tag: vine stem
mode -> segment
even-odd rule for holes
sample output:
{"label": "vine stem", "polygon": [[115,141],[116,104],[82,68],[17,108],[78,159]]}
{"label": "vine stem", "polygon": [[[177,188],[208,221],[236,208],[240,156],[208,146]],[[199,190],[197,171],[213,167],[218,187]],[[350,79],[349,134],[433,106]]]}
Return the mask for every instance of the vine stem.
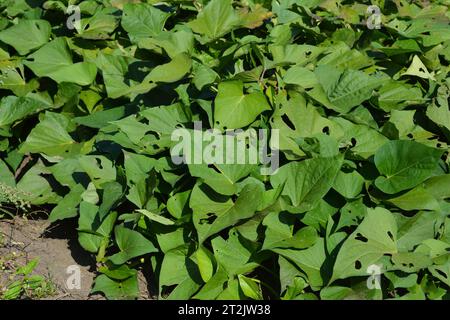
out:
{"label": "vine stem", "polygon": [[21,173],[28,163],[32,160],[32,157],[28,152],[25,157],[22,161],[20,165],[16,171],[14,176],[16,180],[17,179]]}

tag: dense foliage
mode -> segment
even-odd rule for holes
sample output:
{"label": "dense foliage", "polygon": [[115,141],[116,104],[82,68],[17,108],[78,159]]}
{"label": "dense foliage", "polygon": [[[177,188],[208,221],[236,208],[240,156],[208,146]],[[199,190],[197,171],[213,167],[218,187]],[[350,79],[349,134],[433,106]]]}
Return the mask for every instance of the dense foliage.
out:
{"label": "dense foliage", "polygon": [[[137,268],[152,273],[152,284],[159,297],[174,299],[339,299],[346,298],[375,299],[438,299],[450,297],[450,178],[449,167],[450,111],[449,107],[450,17],[448,0],[425,1],[389,0],[358,1],[332,0],[245,0],[151,1],[102,0],[74,1],[4,0],[0,2],[0,187],[0,201],[50,210],[49,220],[77,219],[80,246],[97,257],[99,275],[92,290],[113,299],[138,297]],[[177,127],[194,131],[194,121],[200,121],[205,129],[263,128],[279,130],[280,169],[273,175],[263,175],[260,164],[175,164],[170,157],[171,135]],[[368,11],[370,4],[380,8],[380,17],[373,8]]]}

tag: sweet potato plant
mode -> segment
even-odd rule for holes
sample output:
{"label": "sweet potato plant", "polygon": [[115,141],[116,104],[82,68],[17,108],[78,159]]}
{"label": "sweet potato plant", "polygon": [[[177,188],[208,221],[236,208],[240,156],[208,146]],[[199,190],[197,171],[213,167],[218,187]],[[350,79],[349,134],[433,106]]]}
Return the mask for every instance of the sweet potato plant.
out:
{"label": "sweet potato plant", "polygon": [[[336,0],[94,0],[80,1],[2,0],[0,4],[0,200],[5,211],[16,203],[24,208],[48,210],[50,221],[76,219],[79,245],[96,257],[98,274],[92,290],[112,299],[132,299],[138,297],[137,269],[150,273],[150,285],[161,299],[440,299],[450,298],[450,176],[449,169],[450,117],[450,1],[364,0],[358,1]],[[178,142],[172,138],[176,128],[200,135],[211,130],[225,135],[233,129],[270,131],[267,156],[278,156],[279,164],[272,173],[264,163],[234,163],[174,162],[171,151]]]}

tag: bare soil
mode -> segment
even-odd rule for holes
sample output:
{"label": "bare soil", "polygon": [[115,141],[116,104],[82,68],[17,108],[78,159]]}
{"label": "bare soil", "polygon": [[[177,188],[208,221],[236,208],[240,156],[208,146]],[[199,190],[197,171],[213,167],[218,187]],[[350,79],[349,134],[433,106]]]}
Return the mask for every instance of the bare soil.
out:
{"label": "bare soil", "polygon": [[[56,294],[44,299],[73,300],[92,300],[105,299],[101,294],[90,294],[94,279],[96,275],[96,266],[95,257],[84,250],[77,241],[76,222],[71,220],[52,224],[45,220],[16,217],[12,220],[0,220],[0,236],[2,240],[0,244],[0,257],[15,254],[15,264],[24,265],[37,256],[40,260],[33,273],[47,277],[56,287]],[[67,286],[66,281],[70,275],[67,271],[67,266],[78,265],[81,272],[81,288],[70,290]],[[142,299],[151,299],[148,288],[147,280],[143,273],[139,271],[139,285]],[[0,286],[5,279],[0,269]]]}

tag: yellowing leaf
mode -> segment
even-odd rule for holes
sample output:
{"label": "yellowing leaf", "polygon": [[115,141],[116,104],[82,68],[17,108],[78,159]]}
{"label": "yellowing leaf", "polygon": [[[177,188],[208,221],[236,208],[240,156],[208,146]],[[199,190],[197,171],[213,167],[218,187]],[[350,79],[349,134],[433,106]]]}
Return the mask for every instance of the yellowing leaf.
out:
{"label": "yellowing leaf", "polygon": [[263,24],[264,20],[271,18],[274,14],[265,8],[260,4],[256,4],[254,8],[250,9],[249,7],[244,7],[239,10],[239,14],[241,19],[241,24],[245,27],[251,29],[255,29]]}

